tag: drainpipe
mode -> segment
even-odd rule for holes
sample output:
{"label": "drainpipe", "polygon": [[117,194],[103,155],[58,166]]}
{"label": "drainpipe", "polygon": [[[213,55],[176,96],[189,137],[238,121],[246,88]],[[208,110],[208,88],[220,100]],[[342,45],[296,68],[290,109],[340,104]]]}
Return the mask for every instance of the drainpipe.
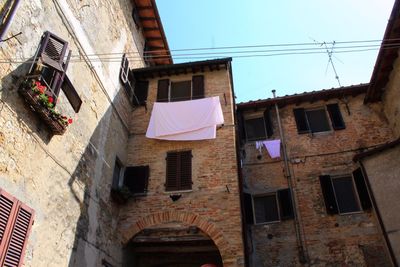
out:
{"label": "drainpipe", "polygon": [[15,0],[7,17],[4,23],[1,28],[0,33],[0,41],[4,40],[5,35],[7,32],[10,26],[12,21],[15,16],[17,10],[21,2],[20,0]]}
{"label": "drainpipe", "polygon": [[[285,175],[288,181],[288,185],[292,193],[292,200],[294,212],[294,222],[299,252],[299,260],[301,264],[307,263],[307,259],[305,249],[305,247],[301,233],[298,213],[297,208],[297,203],[293,186],[291,172],[289,167],[288,156],[286,148],[286,143],[282,127],[279,110],[277,102],[275,102],[275,108],[277,119],[279,131],[282,147],[284,159],[285,171]],[[273,96],[276,99],[276,90],[272,90]]]}

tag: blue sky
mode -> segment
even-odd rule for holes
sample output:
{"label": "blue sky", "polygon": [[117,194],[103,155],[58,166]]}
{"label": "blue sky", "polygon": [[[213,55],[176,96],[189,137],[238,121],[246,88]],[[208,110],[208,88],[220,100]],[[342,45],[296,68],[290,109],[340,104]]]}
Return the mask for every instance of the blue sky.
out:
{"label": "blue sky", "polygon": [[[178,49],[260,45],[273,44],[328,42],[338,42],[358,40],[377,40],[382,38],[384,33],[394,0],[342,0],[328,1],[320,0],[294,1],[284,0],[278,1],[256,0],[157,0],[157,4],[171,51],[176,54],[215,52],[217,50],[193,51],[173,51]],[[278,96],[309,91],[339,87],[332,68],[328,63],[328,54],[316,54],[237,58],[233,57],[233,71],[235,90],[238,102],[267,98],[272,96],[271,90],[276,88]],[[342,86],[369,82],[376,59],[378,47],[372,47],[372,51],[355,52],[334,54],[333,61]],[[174,63],[201,60],[206,58],[193,58],[200,55],[189,55],[182,59],[174,58]],[[248,48],[252,51],[257,50],[297,48],[300,47],[281,47]],[[341,46],[374,44],[378,43],[363,43],[359,44],[336,44],[334,50]],[[234,49],[221,50],[228,53],[223,56],[235,56],[241,54],[230,54]],[[305,47],[317,49],[321,47],[317,44]],[[211,59],[216,56],[204,55]]]}

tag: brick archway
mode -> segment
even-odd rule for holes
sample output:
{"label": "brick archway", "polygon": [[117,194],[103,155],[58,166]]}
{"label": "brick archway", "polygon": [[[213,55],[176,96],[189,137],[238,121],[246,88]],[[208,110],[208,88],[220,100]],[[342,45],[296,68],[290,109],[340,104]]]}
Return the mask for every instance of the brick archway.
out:
{"label": "brick archway", "polygon": [[231,254],[229,250],[229,243],[224,239],[222,231],[217,228],[214,224],[206,220],[201,218],[201,216],[192,213],[175,211],[164,211],[166,212],[154,213],[149,215],[141,218],[131,225],[130,227],[123,231],[123,244],[126,245],[131,239],[133,237],[141,231],[148,227],[160,224],[172,222],[176,221],[185,223],[196,226],[211,238],[219,250],[223,261],[228,260]]}

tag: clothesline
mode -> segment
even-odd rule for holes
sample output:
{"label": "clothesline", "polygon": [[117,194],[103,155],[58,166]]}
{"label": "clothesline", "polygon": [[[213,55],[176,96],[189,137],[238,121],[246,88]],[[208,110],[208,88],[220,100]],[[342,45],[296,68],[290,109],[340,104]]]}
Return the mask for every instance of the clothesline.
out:
{"label": "clothesline", "polygon": [[[192,99],[192,97],[189,98],[191,99],[187,99],[187,97],[174,97],[173,100],[179,100],[183,101],[188,100],[186,101],[200,99],[205,98],[213,97],[217,96],[221,96],[222,95],[225,102],[225,106],[227,105],[226,94],[224,93],[220,93],[222,94],[217,94],[209,95],[202,97],[194,99]],[[170,102],[178,102],[176,101],[170,101],[170,98],[160,98],[162,99],[158,99],[155,101],[153,102],[159,102],[165,100],[169,101]]]}

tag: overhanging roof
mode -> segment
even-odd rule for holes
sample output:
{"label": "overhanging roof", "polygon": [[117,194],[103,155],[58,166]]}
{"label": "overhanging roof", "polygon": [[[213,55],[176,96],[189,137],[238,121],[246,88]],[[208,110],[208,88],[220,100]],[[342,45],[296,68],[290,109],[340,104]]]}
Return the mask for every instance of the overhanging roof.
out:
{"label": "overhanging roof", "polygon": [[277,104],[281,107],[292,104],[299,104],[303,102],[314,102],[320,100],[327,100],[333,98],[339,98],[350,95],[353,96],[360,94],[365,93],[367,89],[369,84],[361,84],[359,85],[355,85],[344,87],[328,89],[321,90],[309,92],[305,92],[300,94],[287,95],[285,96],[260,100],[246,102],[237,104],[238,108],[242,110],[246,109],[255,108],[262,108],[273,105]]}
{"label": "overhanging roof", "polygon": [[150,63],[154,65],[159,65],[172,64],[173,62],[168,45],[161,21],[155,1],[156,0],[132,0],[134,5],[137,10],[141,25],[141,29],[146,40],[145,55]]}
{"label": "overhanging roof", "polygon": [[381,46],[374,69],[371,79],[370,84],[365,99],[365,103],[369,102],[373,102],[381,100],[381,97],[385,87],[389,79],[390,74],[393,68],[393,65],[398,56],[399,45],[398,44],[400,36],[400,1],[396,0],[393,7],[385,32]]}
{"label": "overhanging roof", "polygon": [[184,63],[156,66],[137,69],[133,69],[132,71],[136,78],[137,79],[144,79],[167,76],[185,74],[190,73],[194,73],[208,71],[213,71],[223,69],[228,69],[229,64],[232,60],[232,58],[223,58],[221,59],[217,59]]}
{"label": "overhanging roof", "polygon": [[389,149],[399,145],[400,143],[400,138],[398,138],[398,139],[376,147],[365,151],[357,154],[353,157],[353,161],[356,162],[362,159],[379,153],[380,152],[385,151]]}

